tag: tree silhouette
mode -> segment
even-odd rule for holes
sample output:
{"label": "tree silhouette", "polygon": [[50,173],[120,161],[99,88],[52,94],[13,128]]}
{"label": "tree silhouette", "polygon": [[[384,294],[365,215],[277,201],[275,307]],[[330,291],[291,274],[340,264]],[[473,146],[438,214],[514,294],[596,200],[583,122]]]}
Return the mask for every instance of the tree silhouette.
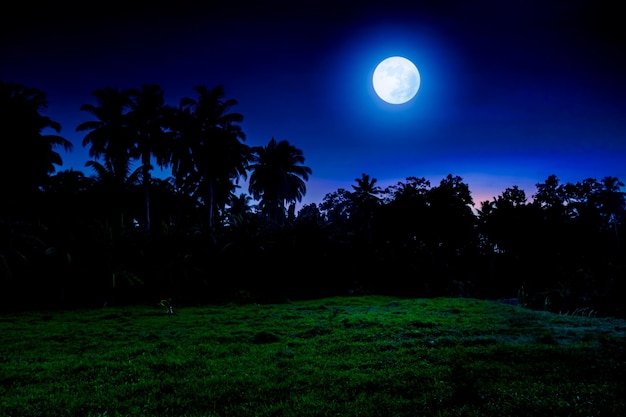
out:
{"label": "tree silhouette", "polygon": [[[83,104],[79,109],[89,113],[97,119],[80,123],[76,128],[76,132],[87,132],[84,137],[82,143],[84,147],[91,145],[89,149],[89,155],[95,159],[86,162],[85,166],[93,169],[95,173],[95,178],[99,186],[99,191],[104,207],[110,209],[105,215],[115,217],[114,225],[122,228],[123,216],[121,205],[130,172],[130,161],[133,148],[133,133],[128,124],[128,113],[132,104],[130,90],[121,90],[110,86],[92,91],[92,95],[96,98],[97,104]],[[98,162],[101,157],[104,162]],[[107,221],[113,221],[110,217]]]}
{"label": "tree silhouette", "polygon": [[475,217],[471,209],[473,202],[468,185],[464,183],[461,177],[448,174],[445,178],[441,180],[439,185],[430,189],[428,193],[428,199],[429,203],[431,224],[434,228],[433,235],[438,246],[447,246],[459,248],[464,245],[470,242],[474,233]]}
{"label": "tree silhouette", "polygon": [[405,182],[400,182],[385,189],[383,193],[384,205],[380,211],[377,223],[377,234],[380,238],[393,244],[393,251],[416,251],[424,244],[426,227],[428,220],[428,192],[430,188],[430,182],[424,178],[408,177]]}
{"label": "tree silhouette", "polygon": [[536,243],[530,243],[534,234],[533,230],[540,218],[537,214],[537,207],[527,203],[526,192],[515,185],[506,189],[491,201],[483,201],[478,212],[478,234],[480,250],[486,258],[485,264],[487,268],[482,277],[488,289],[494,293],[507,293],[512,294],[524,285],[525,280],[536,271],[534,250]]}
{"label": "tree silhouette", "polygon": [[93,191],[96,179],[92,177],[88,177],[81,171],[76,171],[71,169],[61,171],[51,176],[47,184],[43,189],[45,195],[44,200],[47,208],[46,213],[46,223],[51,223],[58,224],[60,231],[64,226],[69,229],[78,224],[88,216],[90,216],[92,207],[88,207],[88,195]]}
{"label": "tree silhouette", "polygon": [[626,214],[626,193],[622,192],[621,189],[624,185],[617,177],[607,176],[601,180],[602,187],[599,191],[598,202],[600,206],[601,215],[606,219],[607,226],[615,232],[615,240],[619,243],[618,227],[624,221]]}
{"label": "tree silhouette", "polygon": [[372,220],[381,203],[379,196],[383,191],[380,187],[376,185],[378,179],[370,177],[367,173],[362,173],[361,177],[355,179],[357,185],[352,185],[353,192],[350,193],[351,206],[350,215],[356,226],[358,233],[366,237],[367,242],[372,243]]}
{"label": "tree silhouette", "polygon": [[252,213],[252,209],[250,204],[252,197],[244,193],[240,193],[240,195],[231,197],[229,205],[228,214],[228,221],[231,226],[236,227],[242,224]]}
{"label": "tree silhouette", "polygon": [[33,307],[40,295],[44,293],[39,286],[42,281],[40,277],[50,277],[46,262],[50,250],[47,225],[43,222],[48,214],[46,210],[44,189],[50,184],[49,174],[55,172],[55,165],[62,165],[62,159],[54,149],[60,145],[67,151],[71,150],[72,144],[60,135],[43,133],[47,128],[59,134],[61,125],[41,113],[48,107],[45,93],[35,88],[0,80],[0,139],[3,147],[0,156],[0,191],[2,195],[0,207],[0,284],[7,303],[12,306],[12,299],[20,300],[26,305]]}
{"label": "tree silhouette", "polygon": [[[194,301],[224,300],[238,293],[244,299],[261,296],[266,300],[345,294],[348,290],[414,296],[457,296],[514,297],[519,289],[524,306],[565,312],[581,307],[624,317],[623,299],[626,258],[620,239],[625,230],[626,200],[622,182],[613,176],[561,184],[554,174],[538,185],[530,203],[524,191],[513,185],[491,200],[483,202],[475,215],[470,190],[460,177],[449,174],[434,188],[425,178],[411,177],[381,191],[376,179],[362,173],[349,192],[341,188],[325,196],[321,205],[305,205],[296,216],[294,208],[304,195],[311,169],[304,165],[304,153],[287,142],[271,139],[267,145],[251,148],[243,144],[242,115],[229,112],[236,101],[224,99],[223,88],[195,87],[196,98],[183,98],[176,109],[165,105],[159,85],[144,85],[139,89],[123,90],[109,87],[93,91],[97,103],[80,106],[95,119],[81,124],[75,130],[86,132],[82,146],[90,146],[92,177],[69,170],[50,175],[62,161],[54,147],[72,148],[70,142],[57,135],[46,135],[46,129],[58,133],[61,126],[41,114],[47,103],[42,91],[0,81],[0,119],[3,143],[0,185],[5,193],[0,212],[0,283],[11,299],[2,306],[45,306],[44,300],[72,299],[82,305],[107,299],[145,301],[164,291]],[[246,259],[238,280],[204,280],[210,271]],[[167,180],[152,179],[152,162],[166,168],[171,163],[173,176]],[[293,271],[309,266],[311,279],[290,280]],[[249,195],[233,192],[250,171]],[[160,221],[159,233],[142,233],[139,221],[145,219],[145,230],[151,230]],[[269,279],[254,279],[260,270],[272,272]],[[208,224],[212,233],[196,233]],[[253,198],[260,200],[258,207],[249,206]]]}
{"label": "tree silhouette", "polygon": [[225,99],[223,86],[219,85],[210,90],[203,86],[197,86],[193,89],[197,94],[197,98],[182,98],[173,123],[174,139],[172,151],[172,170],[178,189],[186,184],[187,188],[193,188],[193,192],[205,205],[208,211],[208,227],[213,227],[215,208],[223,209],[228,202],[240,177],[246,178],[248,161],[250,157],[250,148],[241,142],[245,140],[245,135],[240,126],[244,116],[229,110],[238,102],[233,99]]}
{"label": "tree silhouette", "polygon": [[569,254],[568,248],[572,241],[570,237],[571,230],[569,226],[571,222],[568,212],[566,186],[559,181],[556,175],[552,174],[542,183],[536,184],[537,190],[533,197],[533,206],[538,217],[532,222],[534,226],[533,233],[535,243],[532,248],[534,255],[528,259],[537,263],[536,267],[537,271],[534,275],[535,285],[539,286],[546,282],[547,278],[559,276],[563,271],[561,266],[567,264],[565,257]]}
{"label": "tree silhouette", "polygon": [[97,104],[83,104],[79,109],[89,113],[97,119],[79,124],[76,128],[77,132],[89,132],[83,137],[82,146],[90,145],[89,156],[98,159],[103,156],[106,166],[110,167],[109,172],[122,176],[121,183],[125,180],[134,146],[135,134],[129,126],[128,113],[132,106],[131,91],[110,87],[95,90],[92,94],[96,97]]}
{"label": "tree silhouette", "polygon": [[94,169],[96,182],[93,188],[96,199],[99,203],[97,206],[100,210],[106,210],[103,214],[115,232],[119,233],[127,227],[131,226],[133,220],[133,216],[128,216],[128,209],[132,207],[132,197],[134,194],[133,186],[140,184],[142,171],[140,167],[131,172],[128,165],[124,167],[118,162],[115,166],[110,160],[103,164],[94,160],[86,161],[86,166]]}
{"label": "tree silhouette", "polygon": [[131,101],[131,108],[128,114],[128,124],[134,135],[134,148],[131,156],[141,159],[142,179],[145,195],[145,228],[149,232],[151,228],[150,201],[150,191],[152,163],[153,156],[160,168],[168,166],[170,161],[169,142],[171,135],[167,128],[173,110],[165,105],[163,91],[159,85],[144,85],[139,89],[130,91]]}
{"label": "tree silhouette", "polygon": [[[464,270],[470,269],[470,259],[475,256],[474,252],[478,246],[475,228],[476,224],[476,218],[472,211],[473,202],[469,188],[463,181],[461,177],[448,174],[439,184],[428,191],[429,208],[428,213],[428,247],[432,254],[438,276],[444,278],[443,282],[461,276]],[[447,291],[441,284],[437,283],[439,291]]]}
{"label": "tree silhouette", "polygon": [[378,179],[370,177],[370,175],[363,173],[360,178],[355,179],[357,185],[352,185],[353,191],[353,199],[356,204],[369,206],[370,205],[376,206],[380,203],[378,196],[383,191],[380,187],[376,185]]}
{"label": "tree silhouette", "polygon": [[62,158],[54,149],[59,146],[69,152],[72,148],[72,144],[66,139],[56,134],[43,134],[44,130],[49,129],[59,133],[62,128],[59,123],[41,114],[47,107],[47,101],[45,93],[37,89],[14,83],[0,81],[0,124],[2,128],[0,136],[3,145],[3,149],[0,157],[0,187],[7,201],[11,204],[25,203],[31,197],[47,182],[49,174],[55,172],[55,165],[62,165]]}
{"label": "tree silhouette", "polygon": [[253,158],[249,168],[251,172],[249,186],[249,191],[255,200],[259,200],[262,212],[272,221],[282,224],[285,218],[285,204],[294,203],[301,200],[306,193],[306,182],[312,172],[310,167],[303,165],[305,159],[302,151],[285,140],[277,142],[273,137],[266,146],[260,146],[252,148]]}
{"label": "tree silhouette", "polygon": [[551,216],[562,217],[565,213],[565,189],[563,184],[561,184],[557,176],[552,174],[542,183],[536,183],[537,190],[533,197],[534,204],[538,205],[543,209],[547,216]]}

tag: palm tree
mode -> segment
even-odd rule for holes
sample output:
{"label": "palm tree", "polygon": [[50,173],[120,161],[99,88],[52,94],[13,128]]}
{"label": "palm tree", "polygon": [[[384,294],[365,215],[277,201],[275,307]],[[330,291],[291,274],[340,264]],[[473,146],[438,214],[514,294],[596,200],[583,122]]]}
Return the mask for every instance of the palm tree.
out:
{"label": "palm tree", "polygon": [[98,192],[97,196],[101,198],[99,207],[106,209],[105,217],[110,218],[111,226],[120,231],[124,229],[129,223],[130,219],[127,219],[125,215],[129,200],[129,191],[132,191],[132,187],[140,183],[142,174],[141,167],[136,169],[132,173],[129,165],[122,167],[120,163],[114,165],[110,159],[103,164],[94,160],[89,160],[85,165],[92,168],[95,173],[95,182],[94,187]]}
{"label": "palm tree", "polygon": [[121,172],[116,170],[122,167],[120,164],[114,165],[109,161],[107,161],[103,164],[94,160],[90,160],[85,163],[85,166],[90,167],[94,170],[96,183],[106,187],[105,188],[121,190],[126,189],[130,186],[138,184],[141,180],[143,170],[141,166],[133,171],[132,172],[128,164]]}
{"label": "palm tree", "polygon": [[228,204],[229,206],[227,210],[228,216],[231,222],[239,222],[243,219],[256,215],[251,204],[253,200],[251,196],[243,192],[238,195],[232,194],[230,200]]}
{"label": "palm tree", "polygon": [[368,174],[362,173],[361,178],[356,178],[357,185],[352,185],[353,191],[350,195],[352,204],[351,213],[353,220],[357,222],[357,227],[366,234],[368,242],[372,242],[372,220],[377,208],[382,204],[378,196],[383,190],[378,186],[376,178],[371,178]]}
{"label": "palm tree", "polygon": [[353,190],[352,195],[357,204],[376,205],[379,203],[378,195],[382,193],[382,189],[376,185],[377,182],[377,178],[372,178],[367,174],[363,173],[361,177],[355,179],[357,185],[352,185]]}
{"label": "palm tree", "polygon": [[3,145],[3,150],[0,159],[0,188],[9,201],[19,201],[20,197],[31,195],[47,182],[49,174],[55,172],[55,165],[62,165],[62,158],[54,149],[59,145],[67,151],[72,150],[72,143],[59,135],[51,134],[41,134],[46,129],[51,129],[59,134],[61,128],[60,124],[41,114],[48,104],[45,93],[37,89],[14,83],[0,81],[0,124],[3,128],[0,132],[0,139]]}
{"label": "palm tree", "polygon": [[[97,120],[83,122],[76,127],[76,131],[88,131],[82,142],[83,147],[91,144],[89,155],[96,159],[89,161],[84,165],[92,168],[96,174],[96,179],[101,191],[105,197],[102,203],[108,211],[105,216],[115,218],[112,226],[123,228],[126,222],[122,205],[124,196],[127,192],[130,184],[137,181],[141,174],[140,170],[131,174],[131,159],[136,153],[136,128],[132,125],[133,120],[130,113],[133,107],[133,90],[123,90],[111,87],[94,90],[93,95],[97,100],[97,104],[84,104],[79,109],[91,113]],[[98,158],[103,158],[103,163],[99,162]]]}
{"label": "palm tree", "polygon": [[172,169],[177,189],[193,186],[193,191],[199,200],[203,201],[208,210],[208,226],[213,227],[215,208],[223,210],[231,197],[240,177],[247,178],[247,166],[250,156],[250,148],[242,142],[246,139],[240,125],[243,120],[243,115],[229,111],[238,102],[233,99],[224,99],[224,88],[220,85],[210,90],[203,86],[195,86],[197,98],[183,98],[177,111],[173,127],[175,132],[172,151]]}
{"label": "palm tree", "polygon": [[129,119],[128,114],[133,104],[131,97],[132,91],[110,87],[94,90],[93,94],[97,100],[97,105],[84,104],[79,109],[91,113],[98,120],[83,122],[76,127],[76,132],[88,131],[83,140],[82,145],[86,146],[90,144],[89,156],[96,158],[104,157],[105,165],[109,165],[112,173],[126,176],[134,144],[135,134],[129,126]]}
{"label": "palm tree", "polygon": [[50,277],[50,271],[46,269],[47,263],[42,261],[51,253],[49,242],[49,224],[44,216],[50,216],[48,212],[59,208],[45,206],[40,191],[52,182],[49,175],[55,171],[55,165],[62,165],[62,159],[54,149],[60,145],[67,151],[71,151],[72,143],[57,134],[42,134],[46,128],[58,133],[62,130],[60,124],[41,114],[48,105],[45,93],[40,90],[15,83],[0,81],[0,141],[2,148],[0,156],[0,284],[7,303],[14,306],[24,303],[32,302],[35,291],[40,289],[40,285],[49,285],[50,281],[40,281],[36,277]]}
{"label": "palm tree", "polygon": [[302,151],[285,140],[277,142],[273,137],[266,146],[252,147],[253,157],[250,167],[251,172],[249,184],[249,191],[255,200],[260,200],[260,206],[264,214],[271,220],[281,223],[285,216],[285,203],[291,204],[301,201],[306,192],[306,182],[312,172],[310,167],[303,165],[305,159]]}
{"label": "palm tree", "polygon": [[230,224],[236,225],[240,223],[253,212],[250,203],[253,197],[241,192],[239,196],[233,196],[230,201],[229,205],[228,214]]}
{"label": "palm tree", "polygon": [[144,85],[141,89],[130,91],[132,101],[128,115],[128,123],[134,134],[134,148],[132,152],[132,156],[141,160],[142,180],[145,191],[145,229],[149,232],[151,228],[150,203],[150,191],[152,163],[153,156],[158,166],[163,168],[169,165],[169,159],[168,140],[171,135],[167,130],[168,118],[173,110],[164,103],[164,93],[159,85]]}

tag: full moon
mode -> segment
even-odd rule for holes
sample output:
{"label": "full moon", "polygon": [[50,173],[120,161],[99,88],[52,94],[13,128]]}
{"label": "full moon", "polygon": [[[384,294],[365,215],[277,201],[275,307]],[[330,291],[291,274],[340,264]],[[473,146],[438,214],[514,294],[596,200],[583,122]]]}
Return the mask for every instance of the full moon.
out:
{"label": "full moon", "polygon": [[416,66],[409,60],[403,57],[397,56],[393,56],[385,59],[377,65],[374,71],[373,78],[373,87],[379,97],[386,102],[393,104],[402,104],[407,102],[415,96],[420,86],[420,75]]}

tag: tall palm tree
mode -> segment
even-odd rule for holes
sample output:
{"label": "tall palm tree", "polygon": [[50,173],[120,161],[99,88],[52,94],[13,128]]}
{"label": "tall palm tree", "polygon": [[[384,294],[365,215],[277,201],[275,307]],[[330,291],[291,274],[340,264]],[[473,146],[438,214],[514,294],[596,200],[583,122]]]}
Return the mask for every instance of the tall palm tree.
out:
{"label": "tall palm tree", "polygon": [[115,230],[121,230],[128,226],[131,219],[127,219],[126,213],[128,206],[129,198],[129,194],[134,186],[140,184],[142,172],[141,167],[131,171],[129,164],[122,168],[120,163],[114,164],[109,160],[103,164],[94,160],[89,160],[85,165],[92,168],[95,173],[95,182],[94,187],[98,192],[98,197],[101,198],[99,206],[106,210],[105,215]]}
{"label": "tall palm tree", "polygon": [[134,135],[132,156],[141,160],[142,180],[145,193],[145,229],[149,232],[151,228],[150,203],[150,191],[152,163],[153,156],[158,166],[163,168],[169,165],[169,139],[171,135],[167,128],[169,119],[172,109],[165,104],[163,91],[159,85],[153,84],[144,86],[140,89],[130,91],[131,104],[128,116],[128,125]]}
{"label": "tall palm tree", "polygon": [[376,205],[379,201],[378,195],[382,193],[382,189],[376,185],[377,181],[377,178],[372,178],[367,174],[363,173],[361,177],[355,179],[357,185],[352,185],[353,191],[352,195],[356,202],[360,204],[371,204]]}
{"label": "tall palm tree", "polygon": [[252,214],[252,208],[250,204],[252,197],[244,193],[240,193],[239,196],[233,195],[229,203],[228,216],[228,221],[231,227],[236,228],[241,226]]}
{"label": "tall palm tree", "polygon": [[0,81],[0,138],[3,148],[0,158],[0,187],[5,195],[12,201],[26,195],[31,195],[47,182],[49,174],[55,172],[55,165],[62,165],[62,158],[54,149],[59,146],[69,152],[72,148],[72,143],[57,134],[41,134],[46,129],[51,129],[57,133],[61,130],[60,124],[41,114],[47,107],[47,101],[45,93],[37,89],[14,83]]}
{"label": "tall palm tree", "polygon": [[377,178],[371,178],[367,173],[362,173],[362,177],[354,179],[358,185],[352,185],[353,191],[350,195],[351,199],[351,215],[356,223],[356,226],[366,235],[369,242],[372,240],[372,220],[377,208],[382,204],[378,196],[383,191],[377,184]]}
{"label": "tall palm tree", "polygon": [[[132,91],[110,87],[94,90],[93,95],[97,100],[97,105],[89,104],[83,104],[79,109],[92,114],[97,120],[83,122],[76,127],[76,132],[88,131],[83,140],[82,145],[86,146],[90,144],[89,156],[96,158],[104,157],[105,165],[112,167],[111,172],[121,175],[126,175],[134,145],[135,134],[129,126],[129,118],[128,114],[133,104],[131,97]],[[123,181],[124,177],[119,179]]]}
{"label": "tall palm tree", "polygon": [[244,116],[229,110],[238,102],[233,99],[225,99],[223,86],[220,85],[209,90],[204,86],[197,86],[193,89],[197,94],[196,98],[182,98],[175,118],[172,160],[172,169],[177,188],[193,186],[194,192],[199,200],[203,201],[208,211],[208,226],[213,227],[215,209],[224,209],[236,187],[239,178],[246,178],[248,162],[250,158],[250,148],[242,142],[246,139],[240,125]]}
{"label": "tall palm tree", "polygon": [[260,200],[260,206],[264,214],[271,220],[281,223],[285,216],[285,205],[301,201],[306,192],[306,183],[312,171],[310,167],[302,165],[305,161],[302,151],[285,140],[277,142],[273,137],[266,146],[252,147],[253,156],[252,163],[249,168],[252,172],[250,176],[249,191],[255,200]]}
{"label": "tall palm tree", "polygon": [[[132,171],[131,160],[136,153],[136,132],[130,112],[133,107],[133,90],[110,87],[94,90],[93,95],[97,99],[97,104],[83,104],[80,109],[93,115],[96,119],[79,124],[76,128],[78,132],[87,131],[82,143],[84,147],[90,145],[89,156],[96,158],[84,164],[95,172],[100,195],[103,199],[100,206],[104,209],[106,218],[115,231],[119,233],[127,226],[129,220],[126,215],[126,199],[129,188],[136,183],[141,174],[141,170]],[[102,158],[103,162],[98,161]]]}
{"label": "tall palm tree", "polygon": [[121,164],[114,165],[109,161],[107,161],[103,164],[94,160],[90,160],[85,163],[85,166],[90,167],[94,170],[96,183],[109,189],[116,189],[119,191],[126,189],[130,186],[138,184],[141,180],[142,176],[142,166],[136,169],[131,171],[130,165],[125,166],[122,171],[115,171],[121,167]]}

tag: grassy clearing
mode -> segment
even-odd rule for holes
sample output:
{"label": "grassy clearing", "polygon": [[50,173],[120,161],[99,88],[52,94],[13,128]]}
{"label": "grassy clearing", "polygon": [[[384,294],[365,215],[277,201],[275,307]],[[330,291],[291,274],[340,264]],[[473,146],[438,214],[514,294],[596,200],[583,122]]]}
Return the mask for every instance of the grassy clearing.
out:
{"label": "grassy clearing", "polygon": [[626,416],[625,384],[626,374],[626,320],[555,315],[489,301],[470,299],[409,299],[369,296],[365,297],[336,298],[267,305],[217,305],[178,309],[172,317],[159,307],[108,308],[92,310],[25,313],[0,316],[0,329],[3,339],[0,349],[0,416],[283,416],[288,417],[325,416]]}

